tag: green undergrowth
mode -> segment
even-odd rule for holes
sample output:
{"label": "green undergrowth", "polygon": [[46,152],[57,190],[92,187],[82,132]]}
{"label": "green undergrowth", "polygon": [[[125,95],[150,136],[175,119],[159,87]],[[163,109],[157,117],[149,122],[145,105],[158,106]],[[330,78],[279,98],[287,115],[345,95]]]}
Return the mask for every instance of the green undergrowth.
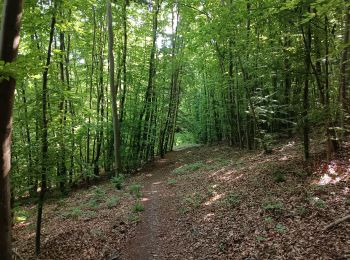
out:
{"label": "green undergrowth", "polygon": [[186,164],[179,167],[174,170],[173,171],[174,174],[180,175],[193,172],[198,170],[204,167],[205,165],[205,163],[201,161],[200,161],[189,164]]}
{"label": "green undergrowth", "polygon": [[216,158],[210,161],[211,162],[198,161],[191,163],[185,164],[179,167],[172,171],[172,173],[178,175],[182,175],[195,172],[199,170],[206,171],[211,171],[218,170],[226,166],[230,165],[232,162],[230,159]]}

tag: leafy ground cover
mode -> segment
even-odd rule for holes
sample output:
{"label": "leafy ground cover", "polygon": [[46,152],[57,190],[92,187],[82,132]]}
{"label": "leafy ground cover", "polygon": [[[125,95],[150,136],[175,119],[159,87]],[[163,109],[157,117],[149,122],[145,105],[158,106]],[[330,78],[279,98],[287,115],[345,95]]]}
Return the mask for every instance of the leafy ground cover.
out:
{"label": "leafy ground cover", "polygon": [[[74,194],[58,203],[49,204],[46,208],[44,224],[44,235],[42,259],[107,259],[111,257],[117,259],[350,259],[350,223],[345,221],[330,229],[324,230],[327,225],[348,214],[350,210],[350,191],[349,187],[350,165],[348,149],[344,149],[337,158],[331,161],[322,161],[323,155],[318,148],[313,151],[313,159],[306,165],[300,156],[300,145],[292,140],[275,148],[269,156],[260,152],[238,151],[226,146],[189,148],[168,154],[165,159],[160,159],[143,169],[141,173],[128,179],[122,190],[117,190],[113,184],[107,183]],[[18,252],[24,256],[32,256],[34,232],[33,220],[34,210],[30,205],[18,210],[18,222],[15,226],[15,244]]]}

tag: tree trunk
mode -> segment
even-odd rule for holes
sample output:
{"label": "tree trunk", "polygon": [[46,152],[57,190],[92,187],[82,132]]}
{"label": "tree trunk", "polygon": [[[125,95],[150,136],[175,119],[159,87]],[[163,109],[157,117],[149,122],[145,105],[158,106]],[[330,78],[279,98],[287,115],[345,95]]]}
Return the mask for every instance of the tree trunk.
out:
{"label": "tree trunk", "polygon": [[305,76],[304,80],[303,103],[303,110],[302,114],[303,120],[303,134],[304,154],[304,160],[308,160],[310,156],[309,151],[309,131],[310,129],[308,116],[309,104],[309,88],[311,64],[311,43],[312,39],[311,30],[311,26],[310,21],[307,25],[307,27],[306,36],[303,29],[303,34],[305,53]]}
{"label": "tree trunk", "polygon": [[[344,30],[343,35],[343,42],[344,46],[341,57],[340,77],[339,96],[339,100],[341,104],[342,110],[346,110],[348,106],[347,99],[347,92],[348,74],[348,59],[349,55],[350,29],[350,6],[347,6],[345,10],[345,25],[343,29]],[[348,4],[350,0],[345,0],[345,3]]]}
{"label": "tree trunk", "polygon": [[114,80],[114,61],[113,46],[114,38],[112,24],[112,15],[111,4],[110,0],[107,0],[107,17],[108,33],[109,37],[108,42],[108,53],[110,68],[109,76],[110,78],[110,84],[111,98],[112,108],[113,126],[114,148],[115,171],[114,174],[115,175],[119,174],[122,168],[121,165],[120,147],[121,143],[120,136],[120,123],[118,118],[118,114],[116,100],[117,92]]}
{"label": "tree trunk", "polygon": [[[11,144],[12,124],[13,110],[14,94],[16,82],[14,78],[10,77],[9,79],[2,79],[0,82],[0,163],[0,259],[6,260],[10,260],[12,255],[11,234],[10,192],[9,176],[11,165]],[[16,59],[19,43],[19,34],[20,26],[23,4],[23,0],[5,0],[3,4],[2,25],[0,39],[0,59],[6,63],[12,62]]]}
{"label": "tree trunk", "polygon": [[127,31],[127,9],[128,1],[126,0],[123,3],[122,21],[123,25],[123,50],[122,57],[123,77],[123,84],[121,100],[120,107],[120,122],[122,122],[124,118],[125,114],[125,104],[127,85],[127,67],[126,63],[127,57],[127,42],[128,38]]}
{"label": "tree trunk", "polygon": [[40,253],[41,228],[42,220],[42,213],[45,195],[47,187],[47,174],[48,164],[47,166],[48,160],[48,127],[47,110],[48,106],[47,101],[48,94],[47,96],[48,75],[49,67],[51,60],[51,52],[56,20],[54,15],[51,20],[51,24],[49,42],[46,61],[45,68],[43,72],[42,101],[42,158],[41,181],[41,189],[38,202],[37,218],[36,229],[36,254],[39,255]]}

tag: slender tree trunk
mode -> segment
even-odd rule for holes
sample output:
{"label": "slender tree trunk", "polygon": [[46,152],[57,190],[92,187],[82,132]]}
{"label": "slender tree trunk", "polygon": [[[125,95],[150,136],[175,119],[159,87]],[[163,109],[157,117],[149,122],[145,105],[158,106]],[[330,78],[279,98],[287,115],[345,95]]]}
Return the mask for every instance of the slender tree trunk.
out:
{"label": "slender tree trunk", "polygon": [[114,146],[114,150],[115,170],[114,175],[119,175],[122,168],[120,152],[121,146],[120,148],[121,143],[120,132],[120,123],[118,118],[118,114],[116,100],[117,92],[114,80],[114,61],[113,46],[114,38],[112,24],[112,13],[111,4],[110,0],[107,0],[107,14],[108,36],[109,34],[108,43],[108,53],[110,69],[109,75],[110,79],[110,84],[111,98],[112,108],[113,128]]}
{"label": "slender tree trunk", "polygon": [[[58,172],[60,190],[62,194],[65,194],[66,174],[67,169],[66,164],[66,158],[65,153],[66,155],[65,140],[66,117],[66,100],[63,93],[60,101],[59,108],[61,116],[60,121],[60,158]],[[60,71],[60,79],[63,86],[65,85],[65,75],[64,64],[65,58],[63,54],[65,50],[65,37],[64,32],[60,32],[60,49],[62,53],[61,58],[60,65],[59,63]]]}
{"label": "slender tree trunk", "polygon": [[127,59],[127,45],[128,41],[127,28],[127,10],[128,0],[124,0],[122,8],[123,8],[122,14],[123,32],[123,50],[122,57],[123,77],[123,84],[121,100],[120,105],[120,122],[122,122],[124,118],[125,114],[125,105],[127,86],[127,67],[126,63]]}
{"label": "slender tree trunk", "polygon": [[303,120],[303,134],[304,154],[304,160],[308,160],[310,156],[309,149],[309,131],[310,129],[308,116],[309,104],[309,88],[311,64],[311,43],[312,39],[311,30],[311,25],[309,22],[307,25],[307,30],[305,35],[303,28],[303,34],[305,53],[305,76],[304,80],[303,101],[303,110],[302,114]]}
{"label": "slender tree trunk", "polygon": [[50,34],[49,38],[49,42],[46,61],[45,66],[43,73],[42,98],[42,158],[41,181],[41,189],[38,202],[37,218],[36,229],[36,254],[39,255],[40,253],[41,229],[42,219],[42,214],[45,195],[47,187],[48,151],[48,126],[47,111],[48,107],[47,100],[48,96],[47,94],[48,76],[49,66],[51,62],[51,52],[56,20],[54,15],[51,20]]}
{"label": "slender tree trunk", "polygon": [[[96,26],[97,28],[96,21],[96,11],[94,5],[92,9],[93,13],[93,39],[92,43],[91,64],[91,69],[89,77],[90,77],[89,88],[89,110],[90,112],[88,118],[88,127],[87,132],[86,157],[86,161],[87,165],[90,165],[90,148],[91,132],[90,127],[91,121],[91,117],[90,113],[92,112],[92,99],[93,85],[93,81],[95,57],[96,36]],[[89,176],[86,177],[87,181],[89,182]]]}
{"label": "slender tree trunk", "polygon": [[[11,147],[12,125],[14,94],[16,83],[15,79],[11,77],[8,79],[2,79],[0,82],[0,161],[0,259],[6,260],[10,260],[12,255],[11,226],[10,188],[9,176],[11,165]],[[23,4],[23,0],[5,0],[3,3],[3,9],[0,39],[0,60],[6,63],[10,63],[16,60],[19,43],[19,36],[20,26]]]}

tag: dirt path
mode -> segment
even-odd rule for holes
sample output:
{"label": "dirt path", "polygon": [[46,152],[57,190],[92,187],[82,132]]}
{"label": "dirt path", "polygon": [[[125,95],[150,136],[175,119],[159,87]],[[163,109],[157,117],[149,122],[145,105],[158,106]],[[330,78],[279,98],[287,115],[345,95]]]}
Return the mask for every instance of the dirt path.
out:
{"label": "dirt path", "polygon": [[[142,202],[145,208],[144,212],[142,214],[141,221],[136,229],[135,236],[129,240],[126,244],[125,250],[122,253],[121,259],[130,260],[164,259],[162,248],[163,242],[162,238],[168,233],[166,229],[171,228],[172,221],[171,212],[168,207],[167,202],[170,198],[166,191],[167,187],[167,177],[174,167],[173,164],[175,163],[176,153],[173,153],[171,158],[163,159],[159,160],[150,168],[143,181],[142,198]],[[151,169],[157,169],[154,171]]]}

